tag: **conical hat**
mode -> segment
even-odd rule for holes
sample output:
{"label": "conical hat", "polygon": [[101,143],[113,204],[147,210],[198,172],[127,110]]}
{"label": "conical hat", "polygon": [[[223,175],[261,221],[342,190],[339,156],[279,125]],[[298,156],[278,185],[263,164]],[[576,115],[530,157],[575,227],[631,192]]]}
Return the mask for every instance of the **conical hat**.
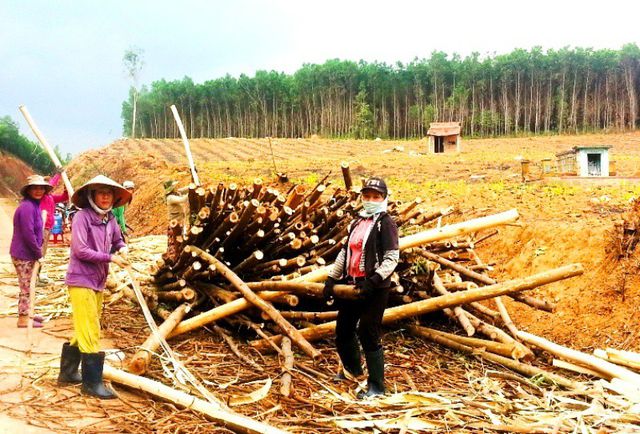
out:
{"label": "conical hat", "polygon": [[45,192],[48,193],[54,188],[40,175],[32,175],[27,178],[27,183],[21,188],[20,192],[23,197],[26,197],[27,193],[27,189],[31,186],[42,186],[45,188]]}
{"label": "conical hat", "polygon": [[80,208],[85,208],[89,206],[89,203],[87,197],[90,191],[98,188],[104,186],[112,188],[114,192],[114,201],[113,206],[114,208],[125,204],[131,200],[132,194],[118,183],[103,175],[98,175],[87,182],[75,191],[71,199],[73,204]]}

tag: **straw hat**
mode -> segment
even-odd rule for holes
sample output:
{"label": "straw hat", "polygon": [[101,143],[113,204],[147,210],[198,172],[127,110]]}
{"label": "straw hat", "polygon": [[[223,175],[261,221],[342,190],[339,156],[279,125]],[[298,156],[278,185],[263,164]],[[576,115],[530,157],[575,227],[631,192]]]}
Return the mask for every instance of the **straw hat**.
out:
{"label": "straw hat", "polygon": [[114,200],[113,207],[116,207],[125,204],[131,200],[132,194],[119,184],[118,183],[103,175],[98,175],[84,184],[79,189],[75,191],[71,199],[73,204],[80,208],[85,208],[89,206],[89,203],[87,197],[90,191],[95,190],[101,187],[108,187],[113,189],[114,193]]}
{"label": "straw hat", "polygon": [[163,183],[163,187],[165,192],[165,195],[169,195],[172,191],[173,192],[178,183],[178,181],[172,180],[168,180]]}
{"label": "straw hat", "polygon": [[41,186],[45,187],[45,192],[48,193],[54,188],[40,175],[32,175],[27,178],[27,184],[23,186],[20,190],[21,195],[26,198],[27,194],[27,189],[31,186]]}

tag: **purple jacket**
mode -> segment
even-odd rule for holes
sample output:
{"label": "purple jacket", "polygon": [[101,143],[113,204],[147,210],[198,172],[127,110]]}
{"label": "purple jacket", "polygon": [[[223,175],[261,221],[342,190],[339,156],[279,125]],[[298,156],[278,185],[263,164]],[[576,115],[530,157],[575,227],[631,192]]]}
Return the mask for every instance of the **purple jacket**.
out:
{"label": "purple jacket", "polygon": [[104,223],[98,214],[92,208],[85,208],[76,213],[72,222],[72,234],[70,260],[66,276],[65,283],[70,286],[75,286],[93,289],[95,291],[100,291],[104,289],[107,278],[111,254],[125,246],[120,229],[113,215],[109,213],[108,221]]}
{"label": "purple jacket", "polygon": [[23,260],[34,261],[42,258],[43,228],[43,223],[38,201],[30,198],[25,198],[21,202],[15,212],[13,220],[13,235],[10,247],[10,255],[15,258]]}

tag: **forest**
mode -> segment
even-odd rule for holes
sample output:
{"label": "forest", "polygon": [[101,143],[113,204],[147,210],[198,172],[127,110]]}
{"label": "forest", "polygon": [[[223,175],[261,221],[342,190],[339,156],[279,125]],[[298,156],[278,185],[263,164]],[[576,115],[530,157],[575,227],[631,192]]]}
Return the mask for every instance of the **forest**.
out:
{"label": "forest", "polygon": [[[8,116],[0,117],[0,150],[7,152],[22,160],[37,172],[46,175],[55,172],[55,167],[48,154],[41,146],[25,137],[20,132],[17,124]],[[66,157],[62,157],[57,145],[54,149],[63,165],[67,163],[71,160],[71,155],[67,153]]]}
{"label": "forest", "polygon": [[131,135],[133,105],[136,100],[136,137],[179,137],[169,109],[170,104],[177,105],[189,137],[308,137],[314,134],[337,138],[419,138],[425,135],[431,121],[461,121],[464,136],[477,137],[555,133],[567,134],[606,130],[635,129],[639,119],[638,100],[640,85],[640,48],[635,44],[627,44],[619,50],[580,48],[568,48],[544,51],[541,47],[514,50],[510,53],[483,57],[476,53],[463,57],[435,51],[430,57],[392,65],[385,63],[333,59],[321,64],[305,64],[292,74],[274,71],[257,71],[254,76],[226,76],[196,84],[188,77],[173,81],[161,79],[139,89],[131,87],[128,98],[122,105],[124,135]]}

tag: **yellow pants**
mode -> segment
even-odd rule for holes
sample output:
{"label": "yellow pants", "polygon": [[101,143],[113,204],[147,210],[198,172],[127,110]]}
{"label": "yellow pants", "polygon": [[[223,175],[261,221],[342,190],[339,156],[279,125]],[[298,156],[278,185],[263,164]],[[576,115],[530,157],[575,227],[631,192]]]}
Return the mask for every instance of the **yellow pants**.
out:
{"label": "yellow pants", "polygon": [[95,291],[89,288],[70,286],[68,288],[72,309],[72,314],[74,330],[74,335],[70,343],[73,346],[78,346],[81,353],[99,353],[100,327],[100,319],[102,311],[103,301],[103,293]]}

